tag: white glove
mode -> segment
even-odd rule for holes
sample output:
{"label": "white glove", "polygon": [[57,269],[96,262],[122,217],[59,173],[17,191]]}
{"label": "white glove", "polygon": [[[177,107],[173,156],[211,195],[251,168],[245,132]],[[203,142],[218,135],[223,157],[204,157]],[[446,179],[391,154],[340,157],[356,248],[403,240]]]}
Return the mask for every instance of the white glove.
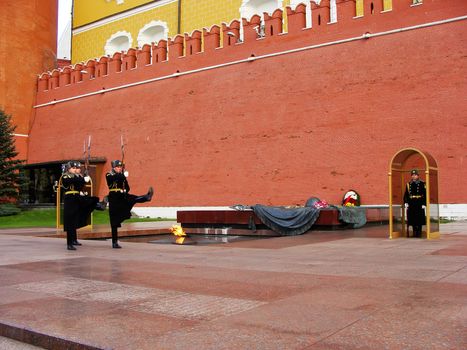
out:
{"label": "white glove", "polygon": [[124,173],[123,173],[125,177],[128,177],[129,176],[129,172],[128,171],[124,171]]}
{"label": "white glove", "polygon": [[404,203],[405,208],[408,208],[408,203]]}
{"label": "white glove", "polygon": [[90,182],[91,178],[89,176],[85,176],[84,179],[86,183]]}

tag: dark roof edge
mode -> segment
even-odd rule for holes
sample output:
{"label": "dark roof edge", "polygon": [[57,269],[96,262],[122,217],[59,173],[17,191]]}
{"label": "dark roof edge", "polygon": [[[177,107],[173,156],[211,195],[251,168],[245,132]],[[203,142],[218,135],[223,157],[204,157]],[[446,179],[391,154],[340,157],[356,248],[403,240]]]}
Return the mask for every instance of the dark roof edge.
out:
{"label": "dark roof edge", "polygon": [[[32,163],[25,164],[23,168],[41,167],[39,166],[49,165],[62,164],[66,163],[71,160],[77,160],[84,164],[84,159],[66,159],[62,160],[55,160],[46,162]],[[89,161],[90,164],[99,164],[108,162],[106,157],[91,157]]]}

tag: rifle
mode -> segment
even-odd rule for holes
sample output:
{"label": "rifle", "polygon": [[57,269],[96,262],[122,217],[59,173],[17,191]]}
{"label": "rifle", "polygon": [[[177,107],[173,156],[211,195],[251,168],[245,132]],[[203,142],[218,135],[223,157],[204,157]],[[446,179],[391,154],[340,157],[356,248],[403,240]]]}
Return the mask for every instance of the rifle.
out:
{"label": "rifle", "polygon": [[89,164],[90,160],[91,144],[91,135],[89,135],[88,138],[87,149],[86,146],[86,141],[85,139],[84,146],[84,151],[85,167],[85,171],[84,175],[87,176],[89,176]]}
{"label": "rifle", "polygon": [[121,155],[122,168],[123,173],[125,169],[124,156],[124,147],[125,147],[123,139],[123,135],[121,133],[121,151],[122,157]]}

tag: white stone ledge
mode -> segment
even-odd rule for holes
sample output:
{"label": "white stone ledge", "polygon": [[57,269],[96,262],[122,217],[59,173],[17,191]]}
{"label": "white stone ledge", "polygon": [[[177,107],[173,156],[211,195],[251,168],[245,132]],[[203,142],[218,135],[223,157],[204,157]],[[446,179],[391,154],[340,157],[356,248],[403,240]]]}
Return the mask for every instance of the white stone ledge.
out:
{"label": "white stone ledge", "polygon": [[[177,217],[177,211],[186,210],[235,210],[227,206],[190,206],[186,207],[134,207],[133,212],[140,217],[163,218],[169,218],[173,219]],[[439,204],[439,213],[440,217],[452,220],[467,220],[467,204]],[[362,207],[373,208],[384,208],[389,206],[386,204],[381,204],[379,205],[362,205]]]}

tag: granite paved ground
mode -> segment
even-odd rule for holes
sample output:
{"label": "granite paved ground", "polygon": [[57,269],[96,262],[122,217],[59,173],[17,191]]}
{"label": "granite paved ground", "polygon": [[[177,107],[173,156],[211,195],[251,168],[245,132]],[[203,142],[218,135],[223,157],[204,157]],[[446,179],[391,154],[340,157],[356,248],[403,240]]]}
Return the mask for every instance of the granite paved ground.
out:
{"label": "granite paved ground", "polygon": [[302,236],[272,238],[227,244],[185,246],[122,242],[123,250],[112,249],[107,241],[82,241],[83,245],[74,252],[65,250],[65,240],[0,231],[0,334],[50,349],[324,349],[467,349],[467,223],[442,224],[442,237],[437,240],[407,239],[387,240],[387,226],[371,226],[356,230],[328,231],[313,231]]}

